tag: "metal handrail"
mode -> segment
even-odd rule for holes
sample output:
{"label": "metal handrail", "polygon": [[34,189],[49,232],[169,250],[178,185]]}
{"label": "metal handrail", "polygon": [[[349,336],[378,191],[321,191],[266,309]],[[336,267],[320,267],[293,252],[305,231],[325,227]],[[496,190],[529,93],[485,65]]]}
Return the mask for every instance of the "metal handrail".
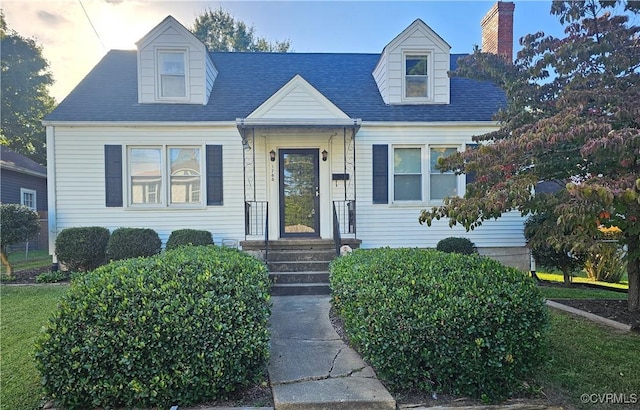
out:
{"label": "metal handrail", "polygon": [[269,237],[269,205],[267,201],[266,206],[265,227],[264,232],[265,230],[265,240],[264,238],[265,244],[265,262],[269,263],[268,262],[268,257]]}
{"label": "metal handrail", "polygon": [[336,253],[337,256],[341,255],[340,254],[341,240],[340,225],[336,208],[336,204],[334,200],[333,207],[333,236]]}

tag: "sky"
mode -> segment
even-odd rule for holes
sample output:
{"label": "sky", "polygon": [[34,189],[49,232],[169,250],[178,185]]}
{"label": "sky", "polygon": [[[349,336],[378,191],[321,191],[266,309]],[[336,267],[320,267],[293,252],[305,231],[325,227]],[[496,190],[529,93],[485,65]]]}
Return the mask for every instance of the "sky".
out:
{"label": "sky", "polygon": [[[256,35],[271,41],[290,40],[292,52],[380,53],[386,44],[419,17],[452,46],[451,53],[470,53],[475,45],[481,45],[480,21],[496,1],[430,0],[398,1],[259,1],[120,0],[2,0],[1,5],[8,26],[22,36],[35,39],[42,48],[44,56],[49,62],[55,82],[49,92],[59,103],[79,83],[110,49],[135,49],[135,43],[170,14],[188,28],[192,27],[197,16],[209,8],[214,10],[221,7],[237,19],[254,26]],[[563,30],[556,17],[549,14],[551,0],[515,0],[514,25],[514,53],[519,50],[518,39],[525,35],[541,31],[554,36],[562,36]]]}

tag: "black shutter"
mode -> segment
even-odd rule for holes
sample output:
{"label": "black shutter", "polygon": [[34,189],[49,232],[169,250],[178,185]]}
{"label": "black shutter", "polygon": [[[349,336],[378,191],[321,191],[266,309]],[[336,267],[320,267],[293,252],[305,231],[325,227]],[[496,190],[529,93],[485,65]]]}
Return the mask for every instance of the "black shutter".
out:
{"label": "black shutter", "polygon": [[[472,183],[476,181],[477,176],[475,172],[470,172],[465,175],[466,179],[466,184]],[[467,149],[477,149],[478,145],[479,144],[466,144]]]}
{"label": "black shutter", "polygon": [[223,205],[223,173],[222,150],[222,145],[206,145],[206,156],[207,200],[207,205]]}
{"label": "black shutter", "polygon": [[122,171],[123,167],[122,160],[122,145],[105,145],[104,149],[105,163],[105,203],[106,207],[123,207],[122,177]]}
{"label": "black shutter", "polygon": [[373,193],[372,200],[374,204],[384,204],[388,203],[388,145],[373,145],[372,161],[373,169]]}

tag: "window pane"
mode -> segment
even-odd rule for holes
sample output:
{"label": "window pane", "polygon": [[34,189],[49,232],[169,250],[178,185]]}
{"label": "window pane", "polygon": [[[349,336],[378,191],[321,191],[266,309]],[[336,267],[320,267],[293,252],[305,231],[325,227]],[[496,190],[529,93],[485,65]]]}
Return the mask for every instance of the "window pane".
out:
{"label": "window pane", "polygon": [[441,200],[446,197],[457,196],[457,176],[454,174],[432,174],[430,177],[430,192],[431,200]]}
{"label": "window pane", "polygon": [[439,157],[447,157],[457,152],[457,148],[449,147],[444,147],[440,148],[430,148],[430,173],[439,173],[436,167]]}
{"label": "window pane", "polygon": [[182,97],[186,96],[185,76],[185,70],[184,53],[178,52],[164,52],[159,54],[160,66],[161,97]]}
{"label": "window pane", "polygon": [[416,56],[407,56],[405,61],[406,67],[406,72],[405,70],[406,75],[416,75],[427,76],[427,55],[418,55]]}
{"label": "window pane", "polygon": [[169,148],[170,171],[171,173],[170,179],[171,203],[177,204],[194,203],[201,203],[200,189],[201,183],[201,157],[199,148]]}
{"label": "window pane", "polygon": [[28,207],[33,210],[37,209],[36,208],[35,197],[35,192],[33,191],[23,191],[22,194],[22,200],[21,204]]}
{"label": "window pane", "polygon": [[162,192],[161,187],[162,183],[161,158],[161,150],[158,148],[135,148],[130,150],[129,162],[131,194],[131,200],[132,204],[158,204],[162,202]]}
{"label": "window pane", "polygon": [[185,72],[184,61],[184,53],[160,53],[161,67],[161,73],[164,74],[180,75],[184,76]]}
{"label": "window pane", "polygon": [[161,95],[164,97],[186,97],[185,76],[161,75]]}
{"label": "window pane", "polygon": [[427,77],[406,77],[406,84],[405,97],[427,97]]}
{"label": "window pane", "polygon": [[418,201],[422,201],[422,176],[418,174],[419,175],[394,175],[394,200],[399,201],[408,201],[413,200]]}
{"label": "window pane", "polygon": [[396,148],[394,151],[394,174],[419,174],[422,172],[421,167],[421,148]]}

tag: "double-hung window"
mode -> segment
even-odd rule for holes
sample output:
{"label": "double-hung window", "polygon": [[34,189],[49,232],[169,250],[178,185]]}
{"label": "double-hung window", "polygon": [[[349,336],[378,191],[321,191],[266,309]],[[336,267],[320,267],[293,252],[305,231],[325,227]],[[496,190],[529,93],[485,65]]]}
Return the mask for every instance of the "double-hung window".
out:
{"label": "double-hung window", "polygon": [[430,174],[429,178],[430,182],[430,201],[442,201],[445,197],[449,197],[458,195],[458,191],[457,187],[458,177],[455,173],[450,171],[442,173],[441,171],[436,168],[439,158],[447,157],[455,153],[457,149],[453,147],[430,147]]}
{"label": "double-hung window", "polygon": [[404,59],[404,98],[409,99],[426,99],[430,97],[429,92],[429,54],[415,54],[405,54]]}
{"label": "double-hung window", "polygon": [[162,146],[160,147],[131,147],[128,151],[129,187],[130,202],[131,206],[158,206],[203,205],[202,190],[202,147],[182,147]]}
{"label": "double-hung window", "polygon": [[422,169],[422,148],[418,147],[402,147],[394,149],[394,158],[393,163],[394,177],[393,181],[394,185],[394,197],[396,201],[422,201],[423,196]]}
{"label": "double-hung window", "polygon": [[21,205],[27,206],[28,207],[33,210],[36,210],[37,206],[36,197],[36,191],[31,189],[21,188],[20,191]]}
{"label": "double-hung window", "polygon": [[435,203],[441,203],[444,198],[458,195],[458,176],[453,172],[443,172],[436,168],[439,158],[451,155],[457,151],[457,147],[449,146],[423,145],[421,146],[394,146],[393,151],[393,161],[392,165],[393,175],[393,202],[398,203],[422,202]]}
{"label": "double-hung window", "polygon": [[181,50],[162,50],[158,52],[158,63],[159,95],[161,99],[183,98],[187,97],[186,74],[186,52]]}

